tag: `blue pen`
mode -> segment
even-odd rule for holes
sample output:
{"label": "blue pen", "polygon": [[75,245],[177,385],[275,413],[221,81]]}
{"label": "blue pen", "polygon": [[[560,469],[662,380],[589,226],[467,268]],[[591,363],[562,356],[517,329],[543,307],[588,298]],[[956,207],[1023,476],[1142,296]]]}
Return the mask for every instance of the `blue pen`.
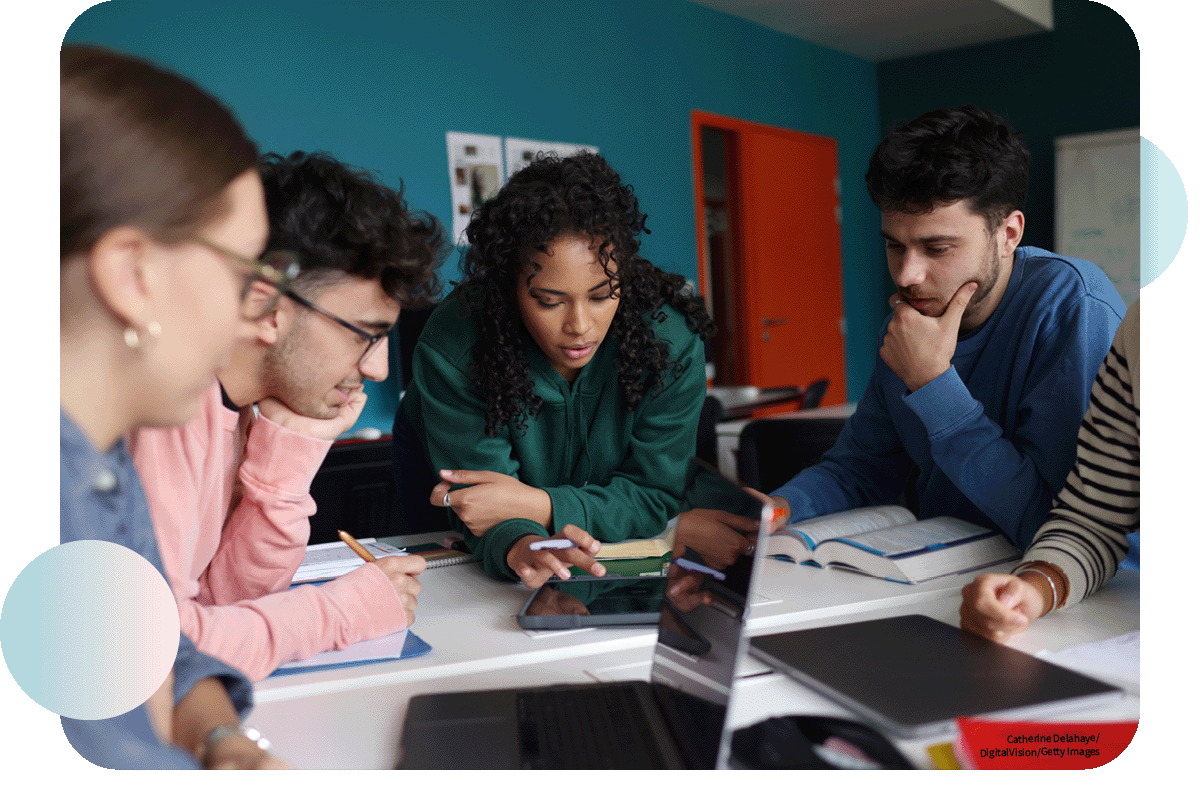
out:
{"label": "blue pen", "polygon": [[566,539],[556,539],[546,538],[530,544],[530,550],[542,550],[546,549],[563,550],[573,548],[577,546],[574,542]]}
{"label": "blue pen", "polygon": [[695,562],[685,558],[676,558],[674,563],[686,569],[708,574],[721,581],[725,581],[725,574],[708,566]]}

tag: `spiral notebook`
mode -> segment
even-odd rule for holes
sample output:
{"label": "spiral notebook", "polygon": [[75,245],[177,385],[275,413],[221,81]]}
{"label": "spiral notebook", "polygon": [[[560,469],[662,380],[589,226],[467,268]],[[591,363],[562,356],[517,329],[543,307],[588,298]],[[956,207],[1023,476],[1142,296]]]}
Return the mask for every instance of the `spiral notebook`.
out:
{"label": "spiral notebook", "polygon": [[[292,580],[292,584],[322,582],[336,578],[362,566],[365,561],[342,541],[310,545],[306,548],[305,555]],[[426,560],[428,569],[470,562],[473,558],[472,554],[450,549],[438,543],[410,545],[401,548],[370,538],[365,538],[357,541],[378,558],[414,554],[423,556]]]}

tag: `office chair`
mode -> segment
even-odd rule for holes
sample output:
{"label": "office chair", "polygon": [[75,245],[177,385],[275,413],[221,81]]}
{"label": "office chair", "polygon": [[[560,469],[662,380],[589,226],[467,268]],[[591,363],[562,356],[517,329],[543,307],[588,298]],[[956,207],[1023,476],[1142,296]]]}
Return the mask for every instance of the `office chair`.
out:
{"label": "office chair", "polygon": [[398,361],[398,379],[400,391],[404,391],[412,379],[412,362],[413,354],[416,344],[425,325],[436,306],[431,305],[426,307],[416,308],[402,308],[396,324],[396,342]]}
{"label": "office chair", "polygon": [[429,501],[430,494],[440,479],[428,465],[423,448],[412,424],[401,405],[397,410],[393,427],[391,445],[391,462],[395,493],[398,501],[399,529],[394,534],[410,534],[451,530],[448,512],[445,508],[435,507]]}
{"label": "office chair", "polygon": [[318,508],[310,518],[310,544],[338,541],[337,530],[345,530],[358,538],[391,536],[401,532],[398,506],[392,475],[391,443],[386,440],[335,442],[313,479],[310,492]]}
{"label": "office chair", "polygon": [[806,387],[804,396],[801,402],[801,409],[812,409],[818,407],[825,394],[829,384],[829,380],[823,378],[813,382]]}
{"label": "office chair", "polygon": [[749,421],[739,435],[737,462],[739,478],[747,486],[765,492],[775,491],[803,469],[818,462],[827,450],[832,447],[846,422],[845,418],[801,418],[769,417]]}
{"label": "office chair", "polygon": [[706,396],[701,412],[697,429],[697,439],[696,456],[713,467],[717,467],[717,438],[716,425],[723,417],[724,413],[722,405],[715,396]]}

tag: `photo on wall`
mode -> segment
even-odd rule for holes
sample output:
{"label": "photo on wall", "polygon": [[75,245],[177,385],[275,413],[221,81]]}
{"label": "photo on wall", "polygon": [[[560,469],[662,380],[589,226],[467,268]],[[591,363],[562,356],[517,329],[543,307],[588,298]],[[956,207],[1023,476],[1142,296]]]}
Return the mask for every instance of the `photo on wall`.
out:
{"label": "photo on wall", "polygon": [[473,212],[494,195],[513,174],[533,161],[539,153],[555,153],[560,156],[568,156],[581,151],[599,153],[596,146],[466,133],[449,131],[446,133],[449,168],[454,241],[457,246],[466,246],[465,232]]}
{"label": "photo on wall", "polygon": [[553,152],[562,157],[569,156],[581,151],[598,153],[599,149],[596,146],[524,139],[513,137],[506,137],[504,141],[505,160],[507,169],[505,177],[506,182],[515,173],[532,162],[538,153],[548,153]]}
{"label": "photo on wall", "polygon": [[500,187],[503,168],[501,137],[448,131],[446,135],[451,193],[453,228],[453,238],[456,245],[465,245],[465,231],[474,210],[495,194]]}

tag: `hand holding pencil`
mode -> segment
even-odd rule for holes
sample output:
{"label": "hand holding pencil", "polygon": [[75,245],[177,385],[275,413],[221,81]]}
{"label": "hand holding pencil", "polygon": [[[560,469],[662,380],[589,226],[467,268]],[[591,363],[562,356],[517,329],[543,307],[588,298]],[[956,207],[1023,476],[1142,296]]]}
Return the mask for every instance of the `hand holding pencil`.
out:
{"label": "hand holding pencil", "polygon": [[414,624],[417,601],[417,596],[422,589],[417,576],[423,572],[426,566],[425,559],[418,555],[391,556],[378,559],[346,532],[338,530],[338,536],[367,562],[375,564],[388,578],[405,608],[408,626]]}

